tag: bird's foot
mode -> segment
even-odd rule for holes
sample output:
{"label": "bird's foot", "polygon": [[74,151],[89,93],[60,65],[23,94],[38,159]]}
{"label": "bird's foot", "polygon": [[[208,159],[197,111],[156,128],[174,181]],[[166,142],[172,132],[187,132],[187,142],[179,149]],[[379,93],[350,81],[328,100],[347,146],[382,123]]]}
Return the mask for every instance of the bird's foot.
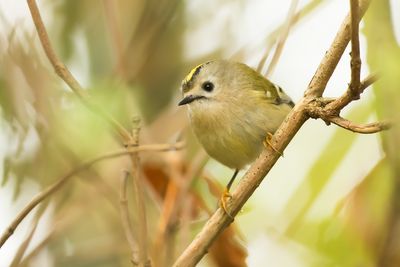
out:
{"label": "bird's foot", "polygon": [[263,142],[264,146],[267,148],[269,147],[270,148],[283,157],[283,152],[281,152],[274,147],[271,142],[273,135],[272,133],[268,132],[267,131],[267,135],[264,141]]}
{"label": "bird's foot", "polygon": [[220,199],[219,205],[224,211],[231,219],[234,219],[232,215],[230,213],[227,208],[228,201],[230,201],[232,197],[230,193],[229,192],[228,188],[225,188],[225,189]]}

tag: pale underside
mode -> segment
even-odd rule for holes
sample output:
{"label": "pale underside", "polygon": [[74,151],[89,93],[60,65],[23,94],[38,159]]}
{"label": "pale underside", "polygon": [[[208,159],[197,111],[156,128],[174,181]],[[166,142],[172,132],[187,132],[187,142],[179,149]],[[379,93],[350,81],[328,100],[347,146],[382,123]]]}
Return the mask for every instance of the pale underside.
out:
{"label": "pale underside", "polygon": [[289,112],[291,107],[286,104],[272,104],[266,99],[260,103],[261,94],[252,98],[247,98],[246,101],[234,102],[229,102],[229,109],[227,103],[222,103],[207,99],[203,99],[196,101],[189,106],[189,113],[194,132],[205,149],[210,156],[228,167],[235,169],[241,169],[253,161],[260,153],[263,147],[263,141],[265,140],[267,133],[274,133]]}

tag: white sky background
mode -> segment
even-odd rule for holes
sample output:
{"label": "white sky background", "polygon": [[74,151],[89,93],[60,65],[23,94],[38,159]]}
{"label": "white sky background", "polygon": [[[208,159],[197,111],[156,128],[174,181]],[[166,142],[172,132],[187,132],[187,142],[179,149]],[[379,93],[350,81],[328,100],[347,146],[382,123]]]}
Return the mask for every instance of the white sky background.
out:
{"label": "white sky background", "polygon": [[[272,233],[284,230],[285,224],[279,216],[290,195],[296,188],[335,130],[336,126],[326,127],[323,122],[310,120],[298,133],[285,152],[285,157],[281,158],[246,206],[245,211],[237,220],[248,244],[249,254],[248,262],[250,266],[261,266],[266,262],[277,262],[285,264],[279,266],[308,266],[302,259],[307,252],[288,251],[286,245],[281,247]],[[227,57],[241,47],[260,47],[266,35],[285,19],[291,1],[257,0],[242,1],[242,5],[236,1],[190,0],[188,4],[189,17],[196,18],[205,17],[204,24],[200,27],[188,25],[188,34],[186,40],[187,56],[192,59],[213,49],[227,32],[234,33],[231,47],[227,48]],[[329,46],[349,8],[348,1],[338,0],[329,0],[313,14],[299,24],[290,34],[276,69],[270,79],[284,88],[287,93],[296,101],[301,97],[325,52]],[[335,200],[339,200],[353,188],[358,178],[362,178],[380,157],[380,153],[376,136],[372,135],[360,135],[351,152],[314,206],[309,217],[314,220],[322,219],[333,211],[336,204]],[[0,232],[2,232],[12,219],[34,195],[40,189],[32,182],[26,182],[20,198],[14,203],[12,199],[13,182],[9,182],[5,187],[0,188]],[[33,28],[25,1],[0,1],[0,10],[8,21]],[[326,90],[327,96],[336,96],[341,94],[349,81],[349,57],[347,52],[336,70]],[[0,266],[6,266],[12,257],[15,249],[27,233],[30,222],[25,220],[0,252]],[[0,120],[0,159],[12,148],[13,141],[4,123]],[[226,177],[227,181],[232,173],[216,162],[210,162],[208,168],[219,177]],[[263,51],[254,49],[249,57],[248,64],[255,67]],[[393,10],[400,10],[400,0],[392,0]],[[46,232],[46,224],[42,223],[38,233],[43,236]],[[52,266],[42,254],[44,260],[38,266]],[[399,12],[393,16],[396,24],[400,25]],[[365,42],[361,37],[361,51],[365,54]],[[268,217],[264,220],[260,220],[259,214],[265,213]],[[309,1],[299,1],[300,8]],[[363,65],[362,77],[368,73]],[[397,35],[399,41],[400,27],[396,27]],[[363,99],[372,97],[370,93],[366,93]],[[3,172],[2,160],[0,160],[0,173]],[[225,2],[226,8],[216,7]]]}

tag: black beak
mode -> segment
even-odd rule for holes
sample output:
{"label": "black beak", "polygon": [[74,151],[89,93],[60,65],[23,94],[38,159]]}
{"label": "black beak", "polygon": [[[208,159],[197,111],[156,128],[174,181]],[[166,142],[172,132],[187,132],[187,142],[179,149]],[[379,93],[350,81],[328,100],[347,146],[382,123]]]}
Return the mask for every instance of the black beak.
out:
{"label": "black beak", "polygon": [[203,98],[205,98],[204,96],[194,95],[188,95],[179,102],[178,105],[179,106],[191,103],[192,102],[195,100]]}

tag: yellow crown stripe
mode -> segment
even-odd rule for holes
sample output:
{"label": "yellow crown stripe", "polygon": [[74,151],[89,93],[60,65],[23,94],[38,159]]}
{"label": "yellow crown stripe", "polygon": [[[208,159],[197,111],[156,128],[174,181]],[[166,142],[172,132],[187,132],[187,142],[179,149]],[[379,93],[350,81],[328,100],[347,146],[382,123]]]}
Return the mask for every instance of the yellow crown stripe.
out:
{"label": "yellow crown stripe", "polygon": [[188,75],[185,77],[184,82],[184,83],[188,83],[192,80],[193,76],[199,72],[199,70],[203,65],[204,64],[200,64],[198,65],[190,71]]}

